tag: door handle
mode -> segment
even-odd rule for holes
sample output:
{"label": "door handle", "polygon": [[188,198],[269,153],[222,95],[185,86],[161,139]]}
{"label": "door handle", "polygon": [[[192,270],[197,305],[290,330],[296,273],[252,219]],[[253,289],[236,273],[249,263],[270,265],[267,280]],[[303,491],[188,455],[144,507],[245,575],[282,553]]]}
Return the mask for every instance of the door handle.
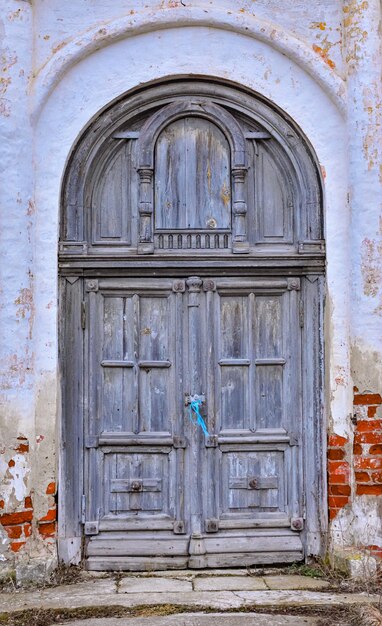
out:
{"label": "door handle", "polygon": [[187,393],[185,395],[185,406],[189,406],[192,402],[196,402],[201,404],[200,405],[204,404],[206,400],[204,394],[196,394],[192,395]]}
{"label": "door handle", "polygon": [[191,422],[196,426],[200,426],[205,436],[209,437],[208,429],[204,420],[200,412],[200,408],[205,401],[205,396],[203,395],[193,394],[195,395],[186,394],[186,399],[185,404],[189,406],[189,417]]}

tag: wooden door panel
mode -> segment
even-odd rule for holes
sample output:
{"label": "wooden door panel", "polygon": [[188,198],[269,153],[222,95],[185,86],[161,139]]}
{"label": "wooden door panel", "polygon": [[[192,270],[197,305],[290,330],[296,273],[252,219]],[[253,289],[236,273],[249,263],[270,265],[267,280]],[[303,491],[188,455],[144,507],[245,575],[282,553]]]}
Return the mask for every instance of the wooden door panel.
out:
{"label": "wooden door panel", "polygon": [[[190,567],[208,566],[212,563],[233,564],[238,554],[258,553],[258,540],[253,531],[268,530],[266,563],[275,560],[274,553],[280,551],[279,560],[290,560],[294,549],[296,558],[302,553],[301,541],[291,529],[292,519],[301,516],[301,455],[299,446],[301,423],[299,394],[300,360],[298,288],[291,288],[289,279],[203,279],[194,276],[174,281],[166,279],[103,279],[99,291],[92,294],[89,350],[93,357],[91,370],[94,374],[89,399],[90,430],[89,473],[89,499],[88,518],[97,520],[97,533],[89,543],[88,557],[117,559],[125,552],[126,558],[146,558],[150,537],[155,542],[161,532],[161,559],[184,555],[184,541],[177,540],[177,535],[189,536]],[[188,419],[187,397],[195,393],[200,394],[209,436]],[[280,532],[286,539],[283,550],[279,548]],[[230,540],[224,543],[217,538],[228,533]],[[94,346],[91,341],[98,330],[98,340]],[[217,537],[215,543],[210,541],[211,533]]]}
{"label": "wooden door panel", "polygon": [[285,509],[285,480],[284,455],[282,451],[266,450],[255,450],[251,452],[226,452],[222,454],[222,486],[221,517],[226,519],[247,516],[255,516],[259,519],[264,514],[269,513],[276,514],[278,519],[287,516]]}
{"label": "wooden door panel", "polygon": [[160,515],[175,519],[174,501],[170,502],[170,477],[175,473],[174,460],[170,453],[125,453],[119,452],[105,454],[105,515],[111,514],[121,516],[136,516],[139,512],[151,517]]}
{"label": "wooden door panel", "polygon": [[158,230],[180,230],[196,229],[200,230],[231,229],[231,192],[230,169],[230,151],[228,142],[221,130],[210,121],[200,118],[185,117],[170,124],[161,132],[156,145],[155,193],[155,225]]}
{"label": "wooden door panel", "polygon": [[[216,429],[209,434],[215,435],[217,446],[206,450],[207,476],[205,482],[206,495],[204,502],[207,533],[219,529],[235,531],[231,545],[237,545],[237,552],[241,551],[237,540],[239,529],[267,527],[274,522],[276,528],[290,528],[292,518],[302,515],[301,472],[300,439],[301,427],[300,375],[300,331],[298,313],[298,283],[290,282],[227,278],[217,280],[214,295],[214,344],[209,361],[209,377],[215,379],[213,402],[207,398],[208,412],[208,424]],[[210,314],[211,305],[207,305],[207,319]]]}
{"label": "wooden door panel", "polygon": [[181,319],[179,297],[172,289],[173,281],[149,280],[104,279],[90,295],[89,353],[91,378],[88,397],[89,413],[87,441],[90,447],[87,459],[88,491],[85,531],[95,537],[90,552],[95,553],[97,542],[114,543],[117,555],[122,537],[113,533],[123,531],[148,532],[151,537],[155,529],[169,530],[167,551],[171,551],[173,532],[184,533],[184,447],[182,443],[182,425],[177,418],[182,397],[178,384],[182,369],[181,358],[177,352]]}

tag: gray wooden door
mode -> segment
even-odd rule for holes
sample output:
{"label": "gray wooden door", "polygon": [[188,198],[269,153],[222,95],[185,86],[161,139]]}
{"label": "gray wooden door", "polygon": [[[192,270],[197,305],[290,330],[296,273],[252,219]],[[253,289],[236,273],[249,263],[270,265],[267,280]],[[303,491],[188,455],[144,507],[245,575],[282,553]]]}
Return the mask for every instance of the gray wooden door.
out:
{"label": "gray wooden door", "polygon": [[[90,569],[131,569],[220,567],[301,560],[303,526],[301,368],[299,278],[266,278],[184,276],[164,278],[105,278],[87,281],[88,319],[86,335],[87,375],[85,443],[86,487],[84,512],[87,565]],[[191,402],[197,398],[207,433],[197,423]]]}

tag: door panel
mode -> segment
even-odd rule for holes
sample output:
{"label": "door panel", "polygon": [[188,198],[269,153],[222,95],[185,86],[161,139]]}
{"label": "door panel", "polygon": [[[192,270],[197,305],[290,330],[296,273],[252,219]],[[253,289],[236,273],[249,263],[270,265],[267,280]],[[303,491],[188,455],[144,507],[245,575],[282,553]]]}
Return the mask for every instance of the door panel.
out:
{"label": "door panel", "polygon": [[[142,568],[147,567],[147,554],[152,556],[152,567],[179,565],[179,558],[188,557],[183,566],[201,567],[229,566],[238,562],[238,555],[245,554],[245,563],[268,562],[289,561],[301,558],[303,553],[300,533],[293,529],[293,520],[303,518],[303,502],[301,466],[301,405],[300,401],[301,353],[299,317],[299,280],[280,279],[201,278],[194,276],[181,279],[102,279],[89,295],[90,302],[88,347],[90,380],[88,401],[87,458],[88,492],[85,531],[90,537],[87,548],[88,567],[101,569],[101,563],[121,567],[121,559],[125,556],[124,568]],[[199,398],[201,415],[208,430],[207,436],[198,425],[190,403],[192,398]]]}
{"label": "door panel", "polygon": [[96,289],[89,294],[89,386],[87,436],[87,471],[88,483],[85,534],[91,536],[87,548],[89,567],[97,566],[92,557],[126,554],[146,555],[148,541],[159,531],[167,534],[160,539],[164,553],[179,554],[184,553],[184,541],[180,542],[173,534],[184,534],[184,449],[182,445],[182,424],[177,418],[182,409],[182,399],[179,383],[183,365],[176,352],[180,337],[179,325],[182,318],[177,294],[172,290],[173,282],[166,280],[105,280],[97,281]]}

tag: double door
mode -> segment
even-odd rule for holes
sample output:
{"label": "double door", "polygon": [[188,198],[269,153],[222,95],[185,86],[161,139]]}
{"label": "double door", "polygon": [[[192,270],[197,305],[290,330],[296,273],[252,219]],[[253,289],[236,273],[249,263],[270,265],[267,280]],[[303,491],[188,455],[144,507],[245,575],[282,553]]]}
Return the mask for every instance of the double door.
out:
{"label": "double door", "polygon": [[86,326],[85,465],[84,523],[88,569],[147,569],[223,567],[293,561],[303,559],[304,511],[301,380],[300,278],[203,277],[187,276],[160,278],[106,278],[86,280],[88,318]]}

